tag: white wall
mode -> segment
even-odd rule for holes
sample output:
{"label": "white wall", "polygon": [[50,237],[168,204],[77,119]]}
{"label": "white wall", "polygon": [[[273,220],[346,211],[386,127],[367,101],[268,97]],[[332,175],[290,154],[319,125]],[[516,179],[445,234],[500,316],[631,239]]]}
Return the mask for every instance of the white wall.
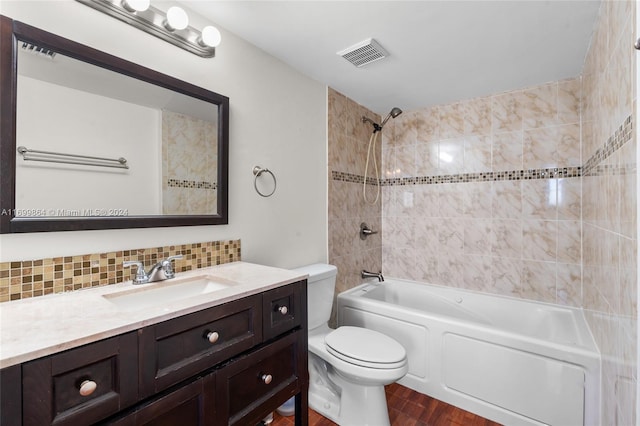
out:
{"label": "white wall", "polygon": [[[223,40],[213,59],[203,59],[74,1],[3,1],[0,6],[2,14],[228,96],[230,100],[230,146],[229,225],[215,226],[22,234],[0,235],[0,261],[28,259],[224,239],[242,239],[242,260],[283,267],[291,267],[327,259],[327,164],[326,141],[326,86],[310,79],[241,39],[221,29]],[[278,177],[277,192],[271,198],[263,198],[254,192],[252,169],[256,165],[267,167]]]}

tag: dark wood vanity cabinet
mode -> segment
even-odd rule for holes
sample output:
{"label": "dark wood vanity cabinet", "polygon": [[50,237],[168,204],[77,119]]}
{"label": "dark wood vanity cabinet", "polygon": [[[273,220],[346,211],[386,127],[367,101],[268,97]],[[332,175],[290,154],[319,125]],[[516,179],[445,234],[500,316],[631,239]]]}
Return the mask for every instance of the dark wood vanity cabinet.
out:
{"label": "dark wood vanity cabinet", "polygon": [[298,331],[259,349],[238,359],[217,373],[216,382],[219,398],[216,405],[219,415],[223,418],[228,418],[228,424],[233,425],[257,424],[264,416],[264,412],[269,412],[270,401],[275,398],[284,402],[295,394],[301,385],[301,369],[306,367],[299,357],[302,333]]}
{"label": "dark wood vanity cabinet", "polygon": [[123,335],[107,339],[23,364],[22,369],[22,417],[24,426],[91,424],[136,403],[138,396],[136,379],[138,356],[136,333],[128,333]]}
{"label": "dark wood vanity cabinet", "polygon": [[120,426],[174,426],[178,425],[185,426],[206,426],[218,424],[216,416],[215,372],[195,380],[174,390],[140,405],[130,412],[115,419],[110,419],[102,423],[103,425]]}
{"label": "dark wood vanity cabinet", "polygon": [[292,396],[296,397],[296,426],[308,424],[308,396],[306,292],[306,281],[301,281],[152,325],[118,336],[0,370],[0,425],[75,425],[106,424],[122,426],[147,425],[159,426],[170,425],[190,426],[209,425],[254,425]]}
{"label": "dark wood vanity cabinet", "polygon": [[245,351],[262,342],[261,305],[263,296],[259,294],[167,321],[141,329],[138,333],[141,354],[139,368],[140,379],[139,388],[141,397],[149,396],[191,377],[195,374]]}

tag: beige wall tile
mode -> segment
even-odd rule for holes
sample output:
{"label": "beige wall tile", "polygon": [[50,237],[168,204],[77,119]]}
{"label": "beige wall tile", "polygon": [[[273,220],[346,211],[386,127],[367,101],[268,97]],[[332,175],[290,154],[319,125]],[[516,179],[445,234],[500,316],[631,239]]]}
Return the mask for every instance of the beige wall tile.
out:
{"label": "beige wall tile", "polygon": [[491,239],[491,253],[495,256],[519,259],[522,257],[523,245],[522,221],[518,219],[493,219]]}
{"label": "beige wall tile", "polygon": [[485,97],[483,98],[477,98],[462,102],[462,106],[464,119],[464,124],[463,131],[465,135],[490,135],[492,128],[492,120],[491,97]]}
{"label": "beige wall tile", "polygon": [[464,164],[465,142],[465,138],[459,138],[457,139],[444,139],[440,141],[439,148],[439,173],[446,175],[463,173],[465,170]]}
{"label": "beige wall tile", "polygon": [[439,107],[439,123],[440,139],[446,139],[459,138],[465,134],[465,109],[463,103],[455,103],[453,104],[443,105]]}
{"label": "beige wall tile", "polygon": [[520,258],[500,257],[493,256],[491,266],[492,272],[490,292],[513,297],[520,297],[521,280],[522,272],[522,261]]}
{"label": "beige wall tile", "polygon": [[573,79],[558,81],[558,124],[564,124],[579,123],[580,121],[582,90],[582,86],[581,77]]}
{"label": "beige wall tile", "polygon": [[439,174],[439,145],[438,141],[430,141],[432,142],[417,143],[415,149],[415,176],[431,176]]}
{"label": "beige wall tile", "polygon": [[523,93],[518,91],[496,95],[492,97],[492,128],[493,132],[515,131],[523,129]]}
{"label": "beige wall tile", "polygon": [[557,252],[558,228],[557,221],[549,220],[523,220],[523,259],[543,261],[555,261]]}
{"label": "beige wall tile", "polygon": [[463,221],[464,225],[463,246],[463,252],[468,255],[481,255],[488,256],[492,251],[492,233],[493,223],[491,219],[467,219]]}
{"label": "beige wall tile", "polygon": [[[384,230],[381,215],[395,217],[396,211],[407,216],[408,212],[397,210],[395,187],[381,187],[379,201],[372,205],[364,201],[362,185],[370,139],[373,128],[370,124],[361,122],[364,115],[380,124],[381,117],[334,90],[329,88],[328,94],[329,182],[328,186],[329,262],[338,267],[336,291],[340,292],[356,286],[362,282],[360,275],[362,269],[377,271],[382,270],[382,244],[384,232],[396,224],[392,221],[386,221]],[[382,180],[397,175],[415,173],[415,114],[405,113],[396,119],[388,122],[370,154],[368,177],[375,178],[373,167],[373,153],[375,152]],[[365,222],[379,233],[364,240],[359,239],[359,224]],[[377,190],[376,185],[368,184],[366,188],[368,200],[374,201]],[[346,180],[334,179],[334,172],[348,173],[350,177]],[[398,239],[411,234],[404,228]],[[401,137],[400,143],[396,144],[396,133]],[[335,326],[335,309],[331,321]],[[398,126],[396,121],[402,117],[403,121]],[[382,144],[386,146],[383,157]]]}
{"label": "beige wall tile", "polygon": [[563,220],[558,222],[557,262],[580,264],[582,261],[582,242],[581,221],[567,221]]}
{"label": "beige wall tile", "polygon": [[492,182],[474,182],[472,183],[468,183],[460,184],[462,189],[463,199],[463,212],[465,217],[478,218],[491,218],[492,210]]}
{"label": "beige wall tile", "polygon": [[463,278],[459,286],[466,289],[476,291],[486,291],[490,285],[491,279],[491,256],[473,255],[464,255],[464,261],[465,267],[463,271]]}
{"label": "beige wall tile", "polygon": [[520,98],[522,103],[521,107],[523,122],[523,128],[527,129],[545,127],[557,123],[558,119],[558,113],[557,109],[558,101],[558,90],[557,83],[553,83],[524,90]]}
{"label": "beige wall tile", "polygon": [[557,290],[556,299],[556,303],[579,308],[583,306],[582,297],[582,268],[580,264],[573,264],[557,263],[557,280],[556,284]]}
{"label": "beige wall tile", "polygon": [[417,128],[417,122],[419,114],[412,112],[407,112],[397,117],[393,122],[394,130],[394,139],[393,144],[397,146],[402,145],[414,145],[417,141],[418,137]]}
{"label": "beige wall tile", "polygon": [[522,186],[525,181],[497,181],[492,183],[492,218],[500,218],[521,219],[523,210],[522,207]]}
{"label": "beige wall tile", "polygon": [[494,171],[509,170],[519,170],[523,169],[523,131],[513,132],[497,133],[493,135],[492,146],[492,167]]}
{"label": "beige wall tile", "polygon": [[567,219],[581,220],[582,182],[582,178],[565,178],[557,180],[557,200],[558,220]]}
{"label": "beige wall tile", "polygon": [[492,148],[491,138],[487,136],[472,135],[465,138],[464,147],[464,171],[468,173],[488,172],[492,170],[492,162],[491,158]]}
{"label": "beige wall tile", "polygon": [[528,180],[522,181],[522,196],[523,218],[530,219],[548,219],[553,220],[557,219],[557,179],[538,179],[536,180]]}
{"label": "beige wall tile", "polygon": [[432,142],[440,139],[440,112],[438,107],[416,110],[415,117],[417,138],[416,139],[417,142]]}
{"label": "beige wall tile", "polygon": [[523,153],[523,162],[525,168],[549,168],[575,166],[581,166],[580,155],[580,128],[579,124],[566,125],[525,130],[524,134]]}
{"label": "beige wall tile", "polygon": [[557,266],[556,262],[545,262],[530,260],[523,260],[522,265],[522,277],[521,286],[519,290],[520,297],[533,300],[552,303],[556,303],[556,274]]}

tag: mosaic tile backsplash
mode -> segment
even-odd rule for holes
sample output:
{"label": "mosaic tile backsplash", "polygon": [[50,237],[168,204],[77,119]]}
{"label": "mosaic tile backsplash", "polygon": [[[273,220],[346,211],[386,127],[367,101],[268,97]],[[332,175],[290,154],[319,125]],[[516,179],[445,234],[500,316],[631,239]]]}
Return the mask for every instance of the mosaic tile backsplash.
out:
{"label": "mosaic tile backsplash", "polygon": [[0,302],[20,299],[107,285],[130,280],[136,269],[123,268],[123,261],[142,261],[146,268],[169,256],[183,254],[183,259],[175,260],[175,271],[182,272],[241,260],[241,248],[240,239],[223,241],[205,242],[149,248],[142,248],[110,252],[0,263]]}

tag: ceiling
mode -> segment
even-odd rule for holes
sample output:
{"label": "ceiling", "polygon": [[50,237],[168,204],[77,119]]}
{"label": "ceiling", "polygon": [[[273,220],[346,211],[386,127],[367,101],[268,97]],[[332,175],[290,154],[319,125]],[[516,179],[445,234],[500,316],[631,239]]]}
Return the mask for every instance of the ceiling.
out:
{"label": "ceiling", "polygon": [[[577,76],[581,71],[601,1],[521,1],[400,1],[229,1],[183,0],[186,6],[222,27],[255,45],[312,78],[326,84],[374,111],[383,114],[393,106],[409,110],[512,90]],[[389,57],[357,68],[336,53],[368,38],[374,38],[388,51]]]}

